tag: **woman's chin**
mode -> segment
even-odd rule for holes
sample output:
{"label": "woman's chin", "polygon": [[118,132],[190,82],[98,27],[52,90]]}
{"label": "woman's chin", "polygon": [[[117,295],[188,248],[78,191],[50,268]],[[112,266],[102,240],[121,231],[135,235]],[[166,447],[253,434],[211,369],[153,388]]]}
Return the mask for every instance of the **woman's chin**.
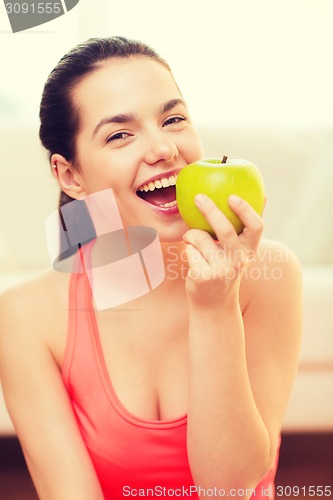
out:
{"label": "woman's chin", "polygon": [[185,233],[189,228],[187,227],[183,221],[182,220],[179,224],[171,225],[168,227],[158,228],[157,230],[161,243],[178,243],[183,241],[183,237]]}
{"label": "woman's chin", "polygon": [[142,226],[151,227],[157,231],[160,242],[167,243],[173,243],[182,242],[184,233],[189,229],[178,212],[169,217],[164,216],[162,217],[155,214],[144,212],[142,213],[137,210],[135,218],[130,217],[126,217],[126,215],[121,213],[122,220],[125,226]]}

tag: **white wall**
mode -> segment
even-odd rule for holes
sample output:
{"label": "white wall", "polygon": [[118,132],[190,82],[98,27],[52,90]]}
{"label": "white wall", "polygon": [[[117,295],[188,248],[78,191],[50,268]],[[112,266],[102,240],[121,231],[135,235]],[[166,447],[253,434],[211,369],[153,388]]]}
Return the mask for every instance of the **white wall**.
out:
{"label": "white wall", "polygon": [[203,122],[217,121],[224,124],[268,124],[274,126],[314,126],[333,122],[333,102],[331,95],[333,84],[333,72],[331,66],[333,39],[332,23],[333,17],[333,2],[328,0],[209,0],[198,2],[187,0],[170,0],[165,3],[147,0],[142,2],[132,1],[125,3],[131,7],[125,10],[120,2],[109,3],[112,32],[140,38],[152,44],[169,59],[186,97],[189,101],[196,118]]}
{"label": "white wall", "polygon": [[80,0],[79,4],[69,13],[49,23],[22,33],[12,34],[2,4],[0,8],[0,49],[1,55],[0,102],[3,121],[38,120],[38,104],[43,84],[49,72],[65,52],[78,42],[90,37],[117,34],[140,39],[150,44],[169,61],[196,121],[202,123],[218,123],[224,125],[263,125],[273,127],[319,127],[333,124],[333,101],[330,94],[333,84],[333,73],[331,66],[333,39],[332,23],[333,17],[333,0],[207,0],[201,3],[190,0],[169,0],[165,2],[153,0],[128,0],[124,2],[112,0]]}

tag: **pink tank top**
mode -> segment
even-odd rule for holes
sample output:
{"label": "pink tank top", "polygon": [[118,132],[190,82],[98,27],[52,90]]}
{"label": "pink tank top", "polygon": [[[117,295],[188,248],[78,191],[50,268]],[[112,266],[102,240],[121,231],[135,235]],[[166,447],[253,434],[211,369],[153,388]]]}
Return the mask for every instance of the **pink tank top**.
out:
{"label": "pink tank top", "polygon": [[[187,421],[186,415],[170,420],[145,420],[134,415],[125,408],[117,397],[108,374],[99,337],[89,281],[85,274],[72,274],[69,293],[69,315],[68,336],[62,372],[63,380],[71,400],[72,405],[80,430],[98,477],[106,500],[114,500],[133,496],[155,498],[199,498],[192,478],[187,455],[186,437]],[[275,465],[257,487],[253,497],[257,500],[274,498],[274,481],[278,458],[278,452]]]}

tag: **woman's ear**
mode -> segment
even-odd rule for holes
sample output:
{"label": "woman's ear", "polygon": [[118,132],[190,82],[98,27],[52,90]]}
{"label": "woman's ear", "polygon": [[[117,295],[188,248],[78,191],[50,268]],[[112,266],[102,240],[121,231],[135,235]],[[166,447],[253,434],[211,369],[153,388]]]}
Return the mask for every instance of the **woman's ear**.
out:
{"label": "woman's ear", "polygon": [[84,188],[82,180],[78,170],[73,167],[72,163],[68,161],[65,157],[59,154],[52,154],[50,162],[51,160],[52,174],[57,180],[60,186],[61,190],[69,196],[74,199],[79,199],[83,197],[87,194]]}

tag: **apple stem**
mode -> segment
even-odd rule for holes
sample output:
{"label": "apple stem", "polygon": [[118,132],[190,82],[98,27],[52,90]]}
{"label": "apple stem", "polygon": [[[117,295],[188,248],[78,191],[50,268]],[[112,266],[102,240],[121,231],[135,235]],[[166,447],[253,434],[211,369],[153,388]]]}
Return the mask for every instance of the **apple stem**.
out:
{"label": "apple stem", "polygon": [[227,161],[227,159],[228,157],[224,155],[222,159],[221,163],[226,163]]}

